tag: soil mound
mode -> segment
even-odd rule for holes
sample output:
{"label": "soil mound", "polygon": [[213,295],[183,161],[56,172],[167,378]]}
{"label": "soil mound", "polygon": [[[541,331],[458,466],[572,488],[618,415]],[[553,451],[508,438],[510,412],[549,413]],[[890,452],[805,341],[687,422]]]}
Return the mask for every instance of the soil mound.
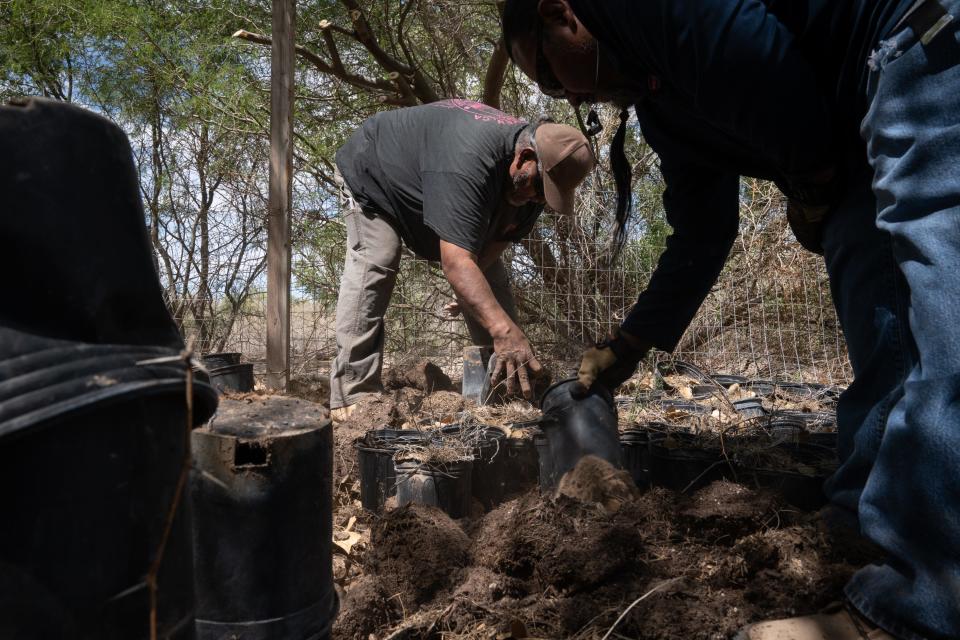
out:
{"label": "soil mound", "polygon": [[399,427],[403,420],[395,399],[386,393],[371,393],[361,397],[355,405],[355,408],[348,421],[358,425],[364,425],[365,429],[372,429],[394,427]]}
{"label": "soil mound", "polygon": [[458,524],[437,508],[415,504],[409,504],[387,513],[371,530],[371,551],[367,558],[372,568],[381,581],[382,587],[392,594],[399,594],[404,607],[416,606],[425,602],[438,591],[448,586],[452,574],[466,565],[469,557],[470,540]]}
{"label": "soil mound", "polygon": [[398,389],[404,387],[413,387],[427,393],[442,390],[453,390],[454,387],[449,377],[435,364],[427,360],[421,360],[412,366],[403,368],[398,367],[392,368],[385,372],[382,380],[386,389]]}
{"label": "soil mound", "polygon": [[381,581],[373,576],[367,575],[357,579],[348,587],[341,603],[340,612],[335,621],[332,637],[341,638],[367,638],[378,629],[389,624],[400,616],[395,600],[391,600],[382,587]]}

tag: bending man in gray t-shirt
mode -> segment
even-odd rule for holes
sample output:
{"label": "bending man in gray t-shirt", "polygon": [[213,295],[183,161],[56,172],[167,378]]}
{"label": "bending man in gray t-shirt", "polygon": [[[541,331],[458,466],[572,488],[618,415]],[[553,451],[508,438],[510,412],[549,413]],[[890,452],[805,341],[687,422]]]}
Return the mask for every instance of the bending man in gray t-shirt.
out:
{"label": "bending man in gray t-shirt", "polygon": [[521,240],[533,227],[545,203],[562,214],[572,214],[574,191],[596,162],[585,137],[573,127],[546,122],[529,124],[485,105],[463,100],[448,100],[427,105],[384,112],[367,119],[336,154],[348,245],[336,316],[337,356],[331,367],[331,403],[334,419],[344,419],[362,394],[380,391],[384,334],[383,320],[395,283],[402,243],[420,257],[439,261],[464,311],[474,342],[493,345],[507,380],[507,392],[514,393],[518,381],[525,396],[531,396],[530,375],[536,376],[542,370],[527,339],[513,317],[513,305],[500,255],[510,242]]}

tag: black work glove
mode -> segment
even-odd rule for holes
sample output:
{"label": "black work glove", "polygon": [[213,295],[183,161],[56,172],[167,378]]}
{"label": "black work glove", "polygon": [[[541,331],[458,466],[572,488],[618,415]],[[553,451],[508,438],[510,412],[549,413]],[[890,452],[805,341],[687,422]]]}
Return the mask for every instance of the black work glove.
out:
{"label": "black work glove", "polygon": [[571,391],[574,396],[586,395],[594,382],[598,382],[608,388],[611,392],[632,376],[649,349],[648,345],[642,347],[636,339],[630,341],[622,336],[618,335],[595,345],[584,353],[578,373],[578,381]]}
{"label": "black work glove", "polygon": [[822,237],[824,222],[833,207],[826,205],[808,205],[796,200],[788,199],[786,213],[789,224],[798,242],[806,249],[819,255],[823,255]]}
{"label": "black work glove", "polygon": [[776,184],[788,199],[787,210],[787,218],[793,232],[799,243],[809,251],[822,255],[822,236],[824,223],[842,195],[842,180],[835,169],[829,169],[819,174],[816,178],[792,179],[778,180]]}

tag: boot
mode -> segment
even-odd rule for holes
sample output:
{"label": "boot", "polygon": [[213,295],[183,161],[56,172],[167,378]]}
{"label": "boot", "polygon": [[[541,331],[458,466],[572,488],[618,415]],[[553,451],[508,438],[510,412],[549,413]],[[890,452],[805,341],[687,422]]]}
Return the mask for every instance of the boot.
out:
{"label": "boot", "polygon": [[865,618],[849,603],[839,602],[830,605],[818,614],[753,624],[745,628],[737,635],[735,640],[896,640],[895,637],[884,631]]}

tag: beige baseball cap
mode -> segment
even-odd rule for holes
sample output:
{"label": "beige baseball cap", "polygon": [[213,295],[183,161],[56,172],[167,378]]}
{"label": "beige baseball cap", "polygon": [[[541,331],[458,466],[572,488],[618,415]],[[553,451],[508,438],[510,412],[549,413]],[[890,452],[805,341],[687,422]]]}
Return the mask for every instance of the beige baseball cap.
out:
{"label": "beige baseball cap", "polygon": [[535,138],[538,156],[543,173],[544,194],[547,204],[553,209],[562,214],[572,214],[574,210],[576,188],[594,167],[596,160],[586,137],[577,129],[567,125],[552,123],[544,123],[536,129]]}

